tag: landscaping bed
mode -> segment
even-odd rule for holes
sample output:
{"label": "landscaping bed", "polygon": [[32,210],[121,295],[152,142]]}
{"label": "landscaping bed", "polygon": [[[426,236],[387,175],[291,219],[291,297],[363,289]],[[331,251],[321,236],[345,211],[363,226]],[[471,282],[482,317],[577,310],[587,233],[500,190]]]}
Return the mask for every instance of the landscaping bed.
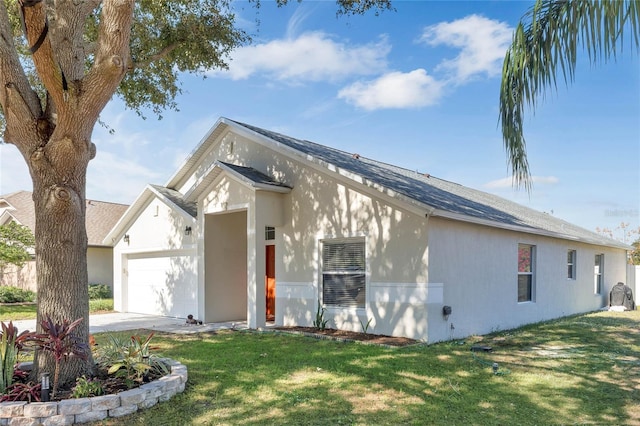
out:
{"label": "landscaping bed", "polygon": [[385,345],[390,346],[401,347],[413,345],[421,343],[420,341],[404,337],[398,337],[351,331],[326,328],[322,329],[314,327],[289,326],[285,327],[274,327],[275,330],[300,333],[321,337],[332,338],[338,340],[342,340],[364,342],[371,344]]}

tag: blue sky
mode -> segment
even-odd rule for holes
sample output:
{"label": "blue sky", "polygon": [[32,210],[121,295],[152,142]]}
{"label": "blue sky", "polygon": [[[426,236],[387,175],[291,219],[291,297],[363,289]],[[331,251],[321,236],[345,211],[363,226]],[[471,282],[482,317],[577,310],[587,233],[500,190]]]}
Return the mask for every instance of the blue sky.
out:
{"label": "blue sky", "polygon": [[[180,111],[167,111],[160,122],[149,112],[145,121],[115,98],[100,117],[116,131],[113,135],[97,125],[93,137],[99,152],[88,168],[87,198],[131,204],[147,183],[164,184],[218,118],[222,116],[380,160],[496,194],[592,230],[598,227],[616,228],[621,222],[640,227],[640,63],[637,52],[625,50],[616,61],[593,68],[584,53],[579,61],[575,84],[549,92],[537,111],[527,117],[525,132],[534,184],[532,192],[513,190],[498,125],[498,99],[502,58],[511,38],[512,30],[533,1],[396,1],[396,12],[336,18],[335,3],[305,1],[280,8],[265,0],[259,10],[242,1],[235,4],[239,22],[253,37],[253,43],[232,53],[229,71],[207,71],[206,76],[184,75],[183,92],[177,99]],[[0,144],[0,194],[32,188],[27,169],[14,146]]]}

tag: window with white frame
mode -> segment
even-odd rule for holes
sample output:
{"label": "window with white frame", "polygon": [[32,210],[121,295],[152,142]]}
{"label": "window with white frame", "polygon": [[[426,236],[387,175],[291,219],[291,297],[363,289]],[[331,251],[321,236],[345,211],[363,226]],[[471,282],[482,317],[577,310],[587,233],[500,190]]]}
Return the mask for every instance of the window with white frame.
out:
{"label": "window with white frame", "polygon": [[594,292],[598,295],[602,294],[604,275],[603,277],[604,269],[604,254],[595,254],[594,271]]}
{"label": "window with white frame", "polygon": [[364,239],[326,240],[322,242],[322,301],[325,306],[365,308],[366,300],[366,279],[365,246]]}
{"label": "window with white frame", "polygon": [[535,270],[535,246],[532,245],[518,244],[518,302],[524,302],[533,301],[535,286],[534,276]]}
{"label": "window with white frame", "polygon": [[573,280],[577,279],[576,278],[576,250],[568,250],[567,253],[567,278]]}

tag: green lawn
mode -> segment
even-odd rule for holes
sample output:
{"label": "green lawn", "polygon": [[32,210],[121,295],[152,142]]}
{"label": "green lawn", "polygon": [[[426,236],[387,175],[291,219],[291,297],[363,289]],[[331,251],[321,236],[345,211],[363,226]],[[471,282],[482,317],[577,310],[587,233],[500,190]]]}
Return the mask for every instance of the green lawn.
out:
{"label": "green lawn", "polygon": [[[36,318],[36,303],[26,303],[24,304],[6,304],[0,305],[0,321],[7,322],[11,320],[15,321],[19,320],[34,319]],[[97,299],[95,300],[90,300],[89,304],[91,313],[100,313],[113,311],[113,299]]]}
{"label": "green lawn", "polygon": [[[234,331],[189,336],[164,334],[153,337],[159,353],[185,363],[190,371],[187,390],[171,400],[134,415],[101,423],[107,425],[207,425],[212,424],[369,425],[402,424],[471,425],[640,424],[640,311],[627,313],[604,312],[572,317],[486,336],[425,346],[392,349],[353,343],[341,343],[287,334]],[[477,353],[469,351],[472,344],[491,345],[493,352]],[[493,373],[491,365],[498,362],[497,374]]]}

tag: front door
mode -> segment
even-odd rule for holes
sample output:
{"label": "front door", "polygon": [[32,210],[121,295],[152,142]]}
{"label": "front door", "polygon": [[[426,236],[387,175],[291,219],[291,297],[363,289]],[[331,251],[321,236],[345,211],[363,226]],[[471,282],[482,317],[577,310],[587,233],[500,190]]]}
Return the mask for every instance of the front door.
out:
{"label": "front door", "polygon": [[275,321],[275,245],[266,245],[266,272],[265,277],[266,309],[266,321]]}

